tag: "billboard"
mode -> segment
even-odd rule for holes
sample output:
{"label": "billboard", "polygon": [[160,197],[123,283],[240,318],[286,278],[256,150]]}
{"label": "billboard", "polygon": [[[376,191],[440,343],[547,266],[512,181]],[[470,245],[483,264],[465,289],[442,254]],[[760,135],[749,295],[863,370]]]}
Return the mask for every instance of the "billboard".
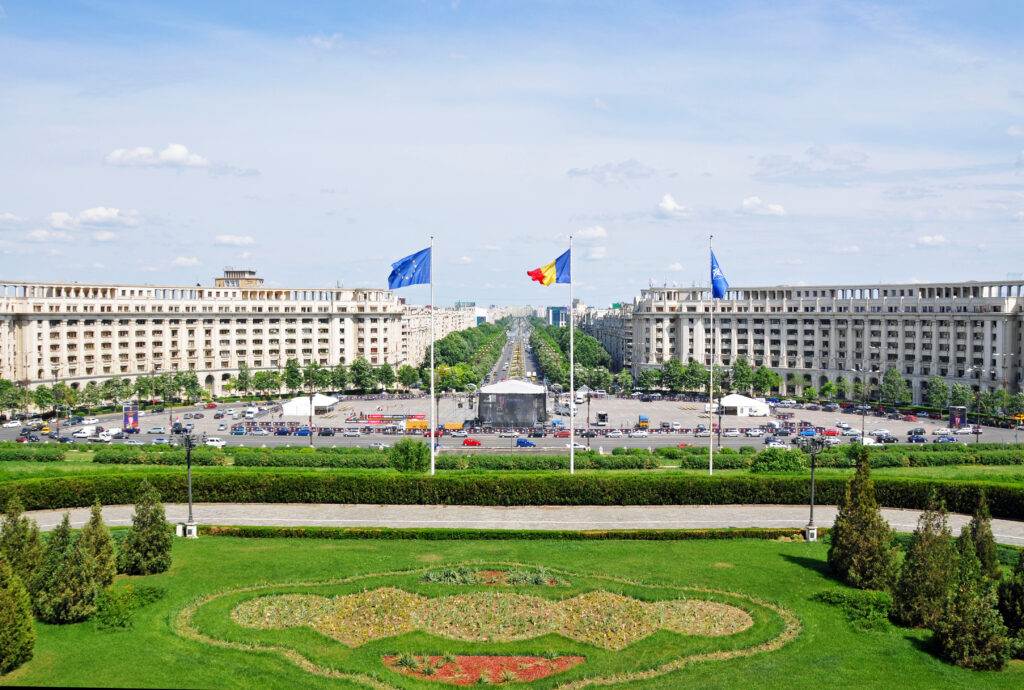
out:
{"label": "billboard", "polygon": [[961,428],[967,424],[967,408],[964,406],[949,406],[949,427],[955,429]]}
{"label": "billboard", "polygon": [[122,429],[139,429],[138,416],[138,404],[123,404],[123,418]]}

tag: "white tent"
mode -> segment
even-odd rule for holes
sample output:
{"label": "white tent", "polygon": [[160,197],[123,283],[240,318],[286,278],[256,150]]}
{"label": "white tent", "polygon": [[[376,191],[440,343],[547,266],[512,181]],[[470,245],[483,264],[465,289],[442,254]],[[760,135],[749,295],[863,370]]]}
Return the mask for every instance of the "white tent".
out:
{"label": "white tent", "polygon": [[748,416],[754,417],[759,416],[768,416],[770,413],[770,406],[762,399],[756,399],[737,394],[730,394],[716,402],[722,406],[722,413],[727,415]]}
{"label": "white tent", "polygon": [[[289,416],[309,416],[310,412],[310,396],[300,396],[282,404],[282,414]],[[320,394],[313,395],[313,402],[314,414],[322,414],[329,411],[339,403],[338,399],[333,397]]]}

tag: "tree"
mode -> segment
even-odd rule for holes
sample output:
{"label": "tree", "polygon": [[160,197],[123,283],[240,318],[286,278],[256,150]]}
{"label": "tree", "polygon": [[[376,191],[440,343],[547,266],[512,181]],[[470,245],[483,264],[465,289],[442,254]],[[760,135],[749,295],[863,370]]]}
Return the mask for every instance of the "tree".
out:
{"label": "tree", "polygon": [[1006,411],[1007,415],[1015,415],[1024,414],[1024,393],[1020,392],[1008,397]]}
{"label": "tree", "polygon": [[908,548],[899,579],[894,590],[893,619],[903,626],[932,628],[942,614],[955,571],[955,557],[954,541],[948,526],[945,505],[937,504],[933,493],[926,510],[922,512]]}
{"label": "tree", "polygon": [[133,384],[136,396],[140,401],[145,400],[150,400],[155,397],[154,386],[154,378],[147,376],[140,376],[135,379],[134,384]]}
{"label": "tree", "polygon": [[388,462],[389,466],[401,472],[424,472],[428,470],[430,461],[430,447],[424,442],[408,438],[404,438],[395,443],[388,451]]}
{"label": "tree", "polygon": [[113,581],[117,571],[114,544],[109,530],[102,519],[100,502],[98,498],[92,507],[90,520],[83,528],[79,535],[78,540],[81,547],[91,558],[93,566],[93,577],[98,587],[103,588],[108,587]]}
{"label": "tree", "polygon": [[971,404],[974,398],[972,389],[967,384],[957,383],[953,383],[950,389],[949,402],[950,406],[967,406]]}
{"label": "tree", "polygon": [[367,391],[374,389],[376,385],[376,379],[371,365],[365,358],[359,357],[351,364],[349,372],[352,383],[358,388]]}
{"label": "tree", "polygon": [[318,362],[310,362],[302,369],[302,377],[303,385],[311,392],[325,387],[330,377],[330,372],[326,371]]}
{"label": "tree", "polygon": [[197,373],[193,370],[184,370],[174,373],[174,387],[176,391],[181,391],[188,400],[194,401],[200,398],[203,390],[198,378]]}
{"label": "tree", "polygon": [[169,569],[171,562],[172,538],[158,491],[147,481],[143,479],[139,486],[131,528],[121,546],[118,562],[118,570],[129,575],[145,575],[163,572]]}
{"label": "tree", "polygon": [[126,381],[122,382],[127,389],[117,390],[112,386],[108,387],[106,381],[103,386],[97,385],[95,381],[90,381],[86,385],[79,393],[77,397],[79,404],[91,409],[94,406],[101,402],[105,397],[115,402],[126,399],[131,396],[131,385]]}
{"label": "tree", "polygon": [[253,376],[253,382],[252,387],[256,390],[264,394],[274,391],[280,390],[280,378],[278,372],[274,371],[258,371]]}
{"label": "tree", "polygon": [[36,615],[42,621],[53,624],[74,623],[87,619],[94,611],[97,591],[93,564],[90,557],[72,536],[70,524],[70,514],[66,512],[61,523],[51,534],[47,544],[42,567],[39,573],[34,602]]}
{"label": "tree", "polygon": [[177,389],[174,384],[173,375],[169,372],[164,372],[153,378],[153,383],[154,395],[165,400],[169,400],[177,396]]}
{"label": "tree", "polygon": [[691,358],[688,362],[683,377],[683,387],[689,391],[705,391],[709,383],[709,373],[703,364]]}
{"label": "tree", "polygon": [[413,367],[407,364],[400,367],[397,372],[397,380],[406,388],[412,388],[420,379],[419,372]]}
{"label": "tree", "polygon": [[935,625],[934,638],[941,657],[954,665],[975,670],[1001,670],[1009,659],[1013,644],[1001,619],[994,584],[982,575],[970,531],[965,529],[957,541],[957,565],[955,578],[942,615]]}
{"label": "tree", "polygon": [[764,394],[780,387],[782,382],[781,377],[778,373],[762,365],[754,374],[752,380],[752,387],[755,392],[759,394]]}
{"label": "tree", "polygon": [[1024,658],[1024,556],[1020,556],[1011,575],[999,584],[999,609],[1003,620],[1008,629],[1010,635],[1017,638],[1017,658]]}
{"label": "tree", "polygon": [[239,364],[238,373],[236,377],[236,389],[241,391],[246,395],[253,385],[252,373],[247,363],[243,362]]}
{"label": "tree", "polygon": [[0,410],[11,410],[12,414],[21,404],[21,394],[16,384],[6,379],[0,379]]}
{"label": "tree", "polygon": [[888,590],[894,582],[897,568],[897,552],[893,544],[893,533],[881,514],[876,500],[873,482],[870,477],[869,453],[865,446],[857,446],[851,455],[857,462],[857,472],[847,485],[844,501],[840,507],[832,532],[832,542],[828,554],[828,563],[834,574],[846,584],[863,589]]}
{"label": "tree", "polygon": [[925,385],[924,396],[924,400],[927,406],[940,409],[944,408],[948,403],[950,396],[950,388],[940,376],[934,376],[929,379]]}
{"label": "tree", "polygon": [[682,362],[677,358],[673,357],[663,363],[661,370],[661,385],[674,393],[682,392],[684,385],[684,368]]}
{"label": "tree", "polygon": [[633,386],[633,378],[630,372],[624,369],[615,376],[615,384],[624,392],[630,392]]}
{"label": "tree", "polygon": [[836,396],[840,399],[845,400],[850,392],[850,385],[845,377],[839,376],[835,382]]}
{"label": "tree", "polygon": [[52,389],[44,385],[39,385],[33,392],[33,402],[38,409],[45,410],[52,408],[55,402],[55,397]]}
{"label": "tree", "polygon": [[827,381],[821,385],[818,391],[820,396],[830,400],[836,395],[837,389],[836,385],[832,381]]}
{"label": "tree", "polygon": [[349,373],[344,364],[338,363],[331,372],[331,385],[333,389],[340,392],[344,392],[347,386],[349,379]]}
{"label": "tree", "polygon": [[802,393],[802,397],[809,399],[816,399],[818,396],[818,391],[811,387],[805,387]]}
{"label": "tree", "polygon": [[752,385],[754,373],[749,364],[747,358],[743,356],[739,356],[733,362],[731,369],[731,373],[732,383],[735,390],[744,394],[749,393]]}
{"label": "tree", "polygon": [[375,369],[375,375],[378,381],[384,389],[391,387],[395,382],[396,378],[395,373],[392,367],[389,363],[384,363]]}
{"label": "tree", "polygon": [[640,389],[645,390],[656,388],[660,385],[661,375],[661,371],[654,369],[642,369],[639,375],[637,384]]}
{"label": "tree", "polygon": [[1001,576],[995,541],[991,528],[991,516],[984,490],[981,489],[978,503],[971,521],[965,528],[970,531],[970,536],[975,548],[975,553],[979,560],[982,575],[997,581]]}
{"label": "tree", "polygon": [[303,381],[302,372],[298,360],[290,357],[285,364],[283,378],[284,384],[288,391],[293,393],[302,387]]}
{"label": "tree", "polygon": [[896,367],[889,366],[883,375],[881,386],[882,401],[887,401],[894,405],[910,400],[910,392],[906,382]]}
{"label": "tree", "polygon": [[0,531],[0,551],[5,554],[15,573],[30,592],[34,592],[35,585],[42,563],[44,551],[38,527],[35,521],[22,514],[23,506],[18,495],[14,494],[8,501]]}
{"label": "tree", "polygon": [[31,659],[35,640],[35,634],[32,623],[32,613],[30,597],[22,581],[11,567],[5,555],[0,552],[0,675],[6,674]]}
{"label": "tree", "polygon": [[55,402],[57,406],[72,408],[75,404],[76,397],[76,391],[62,381],[52,388]]}
{"label": "tree", "polygon": [[596,390],[607,390],[612,386],[614,379],[608,369],[603,366],[599,366],[591,369],[589,380],[590,387]]}

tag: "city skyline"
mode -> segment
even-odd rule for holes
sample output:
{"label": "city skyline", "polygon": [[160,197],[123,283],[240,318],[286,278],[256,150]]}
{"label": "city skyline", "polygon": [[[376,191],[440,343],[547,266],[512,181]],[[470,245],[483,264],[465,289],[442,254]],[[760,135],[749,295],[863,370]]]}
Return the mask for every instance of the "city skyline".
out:
{"label": "city skyline", "polygon": [[[532,284],[525,272],[550,260],[575,236],[575,297],[596,307],[633,298],[646,286],[708,284],[707,236],[714,233],[716,254],[732,285],[820,285],[999,280],[1019,270],[1008,247],[1024,227],[1024,96],[1016,28],[1024,8],[999,3],[793,4],[563,3],[394,2],[365,7],[321,7],[313,3],[177,4],[92,2],[75,4],[2,0],[0,4],[0,61],[4,61],[0,153],[9,163],[0,173],[0,246],[7,280],[206,285],[226,266],[256,269],[270,287],[385,287],[391,262],[436,240],[435,288],[438,305],[468,298],[482,304],[566,304],[569,297]],[[426,286],[403,291],[409,303],[428,303]]]}

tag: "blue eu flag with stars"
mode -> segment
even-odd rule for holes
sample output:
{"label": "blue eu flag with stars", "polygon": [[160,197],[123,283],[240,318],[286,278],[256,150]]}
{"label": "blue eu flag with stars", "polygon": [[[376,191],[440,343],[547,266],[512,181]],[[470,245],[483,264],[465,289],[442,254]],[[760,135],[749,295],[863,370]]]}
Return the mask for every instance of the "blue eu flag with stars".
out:
{"label": "blue eu flag with stars", "polygon": [[711,279],[713,298],[722,298],[726,295],[729,285],[715,257],[713,251],[711,254]]}
{"label": "blue eu flag with stars", "polygon": [[388,280],[389,288],[394,289],[419,284],[429,284],[431,279],[431,249],[428,248],[403,258],[391,265],[393,269]]}

